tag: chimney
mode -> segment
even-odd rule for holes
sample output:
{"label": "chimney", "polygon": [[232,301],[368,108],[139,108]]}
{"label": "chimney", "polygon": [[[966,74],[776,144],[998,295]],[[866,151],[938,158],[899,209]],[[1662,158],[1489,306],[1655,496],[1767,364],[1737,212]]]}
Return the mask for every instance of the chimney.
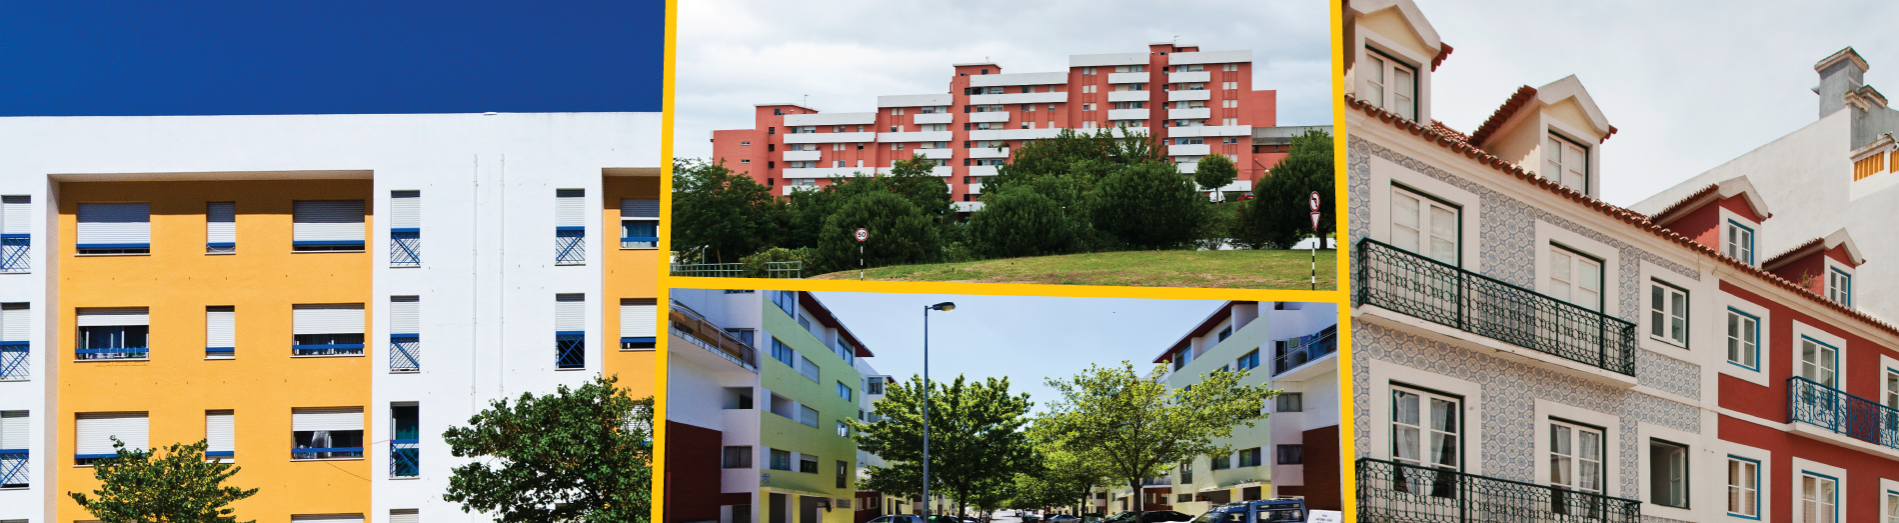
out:
{"label": "chimney", "polygon": [[1824,117],[1847,106],[1847,95],[1860,89],[1863,84],[1863,75],[1869,68],[1868,63],[1850,46],[1815,64],[1815,69],[1820,78],[1820,83],[1812,89],[1820,96],[1818,117]]}

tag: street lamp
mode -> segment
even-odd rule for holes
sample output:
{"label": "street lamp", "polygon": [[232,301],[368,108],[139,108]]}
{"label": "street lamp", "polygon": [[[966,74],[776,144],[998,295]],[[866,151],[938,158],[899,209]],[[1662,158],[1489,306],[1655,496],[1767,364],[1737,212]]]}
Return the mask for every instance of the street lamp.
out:
{"label": "street lamp", "polygon": [[924,387],[923,394],[923,423],[922,502],[923,506],[922,513],[925,523],[929,521],[931,500],[929,493],[930,476],[929,471],[929,395],[931,387],[929,376],[928,353],[928,311],[935,310],[949,312],[955,310],[955,304],[951,302],[944,302],[929,306],[924,309],[924,335],[923,368]]}

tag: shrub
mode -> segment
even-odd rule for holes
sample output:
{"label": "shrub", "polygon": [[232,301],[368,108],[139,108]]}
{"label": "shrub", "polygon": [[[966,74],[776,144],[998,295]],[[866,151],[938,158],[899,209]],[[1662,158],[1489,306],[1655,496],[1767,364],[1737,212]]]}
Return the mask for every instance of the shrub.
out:
{"label": "shrub", "polygon": [[807,247],[792,249],[773,247],[745,257],[741,258],[739,262],[743,263],[746,277],[762,278],[777,277],[769,270],[771,262],[802,262],[802,268],[805,274],[809,274],[812,270],[816,269],[816,249]]}
{"label": "shrub", "polygon": [[1189,246],[1199,236],[1206,221],[1207,210],[1193,184],[1170,163],[1145,162],[1132,165],[1109,174],[1096,189],[1097,194],[1090,213],[1094,227],[1130,247],[1142,249],[1171,249]]}
{"label": "shrub", "polygon": [[1077,248],[1075,236],[1060,206],[1053,200],[1026,187],[1014,187],[999,193],[985,195],[985,208],[973,214],[968,227],[976,254],[988,258],[1005,258],[1067,253]]}
{"label": "shrub", "polygon": [[1221,154],[1215,153],[1202,158],[1198,163],[1193,177],[1195,182],[1205,191],[1215,191],[1234,182],[1238,176],[1237,169],[1229,158]]}
{"label": "shrub", "polygon": [[859,242],[852,236],[857,228],[869,229],[869,241],[861,242],[863,266],[870,267],[935,262],[943,252],[938,232],[930,216],[925,216],[914,204],[902,197],[886,191],[870,191],[846,202],[826,220],[818,241],[819,270],[827,273],[859,267]]}

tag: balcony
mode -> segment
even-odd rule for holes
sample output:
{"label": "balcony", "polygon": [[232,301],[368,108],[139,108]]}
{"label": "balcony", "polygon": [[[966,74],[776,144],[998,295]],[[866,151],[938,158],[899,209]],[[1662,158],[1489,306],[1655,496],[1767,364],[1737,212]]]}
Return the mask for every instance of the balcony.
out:
{"label": "balcony", "polygon": [[921,142],[945,142],[954,140],[952,131],[909,131],[905,132],[889,132],[877,133],[876,142],[898,142],[902,143]]}
{"label": "balcony", "polygon": [[407,373],[419,372],[420,368],[419,361],[420,350],[419,341],[419,334],[390,334],[390,372]]}
{"label": "balcony", "polygon": [[[671,265],[669,273],[673,276],[698,277],[762,277],[750,273],[744,263],[709,263],[687,264],[676,263]],[[788,262],[764,262],[765,278],[785,278],[796,279],[801,277],[802,261],[792,261]],[[817,190],[818,186],[785,186],[787,195],[795,190]]]}
{"label": "balcony", "polygon": [[924,113],[920,114],[915,114],[912,122],[919,125],[930,124],[948,124],[953,123],[954,115],[951,113]]}
{"label": "balcony", "polygon": [[419,228],[392,228],[390,234],[391,239],[390,258],[391,267],[420,267],[419,254]]}
{"label": "balcony", "polygon": [[1108,111],[1108,118],[1111,120],[1145,120],[1149,118],[1150,110],[1144,109],[1112,109]]}
{"label": "balcony", "polygon": [[585,365],[585,331],[556,331],[556,340],[557,359],[556,364],[556,369],[583,369]]}
{"label": "balcony", "polygon": [[1171,156],[1204,156],[1210,153],[1210,147],[1206,144],[1177,144],[1168,146],[1167,154]]}
{"label": "balcony", "polygon": [[1207,101],[1211,100],[1211,91],[1203,90],[1173,90],[1168,92],[1167,102],[1184,101]]}
{"label": "balcony", "polygon": [[1210,71],[1187,71],[1185,72],[1175,72],[1168,75],[1167,82],[1172,83],[1205,83],[1211,80]]}
{"label": "balcony", "polygon": [[0,449],[0,488],[23,488],[29,486],[30,475],[29,460],[29,449]]}
{"label": "balcony", "polygon": [[1273,376],[1277,377],[1325,356],[1336,353],[1338,349],[1337,326],[1330,326],[1313,335],[1288,341],[1300,343],[1296,346],[1291,342],[1281,353],[1276,355],[1274,363]]}
{"label": "balcony", "polygon": [[0,234],[0,273],[24,273],[30,270],[28,254],[30,247],[30,236],[26,234]]}
{"label": "balcony", "polygon": [[931,148],[927,149],[913,149],[900,152],[901,153],[908,153],[911,155],[920,155],[927,159],[952,159],[954,154],[954,149],[946,148]]}
{"label": "balcony", "polygon": [[1360,521],[1418,522],[1534,522],[1565,523],[1576,522],[1635,523],[1642,521],[1640,501],[1468,474],[1452,470],[1436,469],[1372,459],[1359,459],[1356,465],[1358,517]]}
{"label": "balcony", "polygon": [[1899,449],[1899,411],[1869,399],[1858,397],[1804,378],[1796,376],[1789,379],[1789,402],[1788,407],[1790,422],[1804,423],[1832,433],[1891,449]]}
{"label": "balcony", "polygon": [[30,343],[25,341],[0,341],[0,381],[23,381],[31,378]]}
{"label": "balcony", "polygon": [[1109,102],[1131,102],[1136,101],[1145,102],[1150,100],[1150,96],[1151,91],[1142,90],[1142,91],[1110,91],[1107,98]]}
{"label": "balcony", "polygon": [[1355,262],[1358,305],[1370,305],[1599,369],[1630,377],[1634,376],[1636,337],[1635,324],[1366,238],[1358,244]]}
{"label": "balcony", "polygon": [[1067,101],[1068,92],[1045,92],[1041,93],[1013,93],[973,95],[968,98],[971,105],[1021,104],[1059,103]]}
{"label": "balcony", "polygon": [[1010,121],[1010,112],[1004,111],[994,111],[992,112],[982,112],[970,113],[969,117],[969,121],[975,123],[989,123],[1006,122]]}
{"label": "balcony", "polygon": [[1151,77],[1149,73],[1145,72],[1130,72],[1128,73],[1110,73],[1108,76],[1108,82],[1112,84],[1143,83],[1151,82]]}
{"label": "balcony", "polygon": [[1000,148],[973,148],[967,149],[967,156],[970,158],[979,158],[983,159],[992,158],[1008,158],[1010,155],[1010,149],[1005,146]]}
{"label": "balcony", "polygon": [[1210,118],[1211,113],[1209,108],[1201,107],[1197,108],[1173,109],[1168,110],[1167,118],[1171,120],[1202,120]]}
{"label": "balcony", "polygon": [[556,265],[585,265],[585,232],[584,227],[575,226],[556,227]]}
{"label": "balcony", "polygon": [[865,131],[866,132],[822,133],[788,133],[783,135],[783,143],[790,144],[840,143],[875,142],[877,133]]}
{"label": "balcony", "polygon": [[392,439],[390,445],[390,477],[399,479],[404,478],[414,478],[419,476],[419,441],[415,439]]}
{"label": "balcony", "polygon": [[785,161],[817,161],[821,160],[822,151],[816,150],[806,150],[800,151],[788,150],[782,152],[782,159]]}
{"label": "balcony", "polygon": [[682,338],[735,364],[754,372],[758,370],[757,350],[696,313],[676,303],[670,310],[670,331],[672,335]]}

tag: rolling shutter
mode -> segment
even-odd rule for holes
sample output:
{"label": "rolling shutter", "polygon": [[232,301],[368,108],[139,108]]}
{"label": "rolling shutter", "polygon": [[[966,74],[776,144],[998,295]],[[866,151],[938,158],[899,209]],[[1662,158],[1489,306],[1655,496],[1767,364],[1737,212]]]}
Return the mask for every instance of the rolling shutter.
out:
{"label": "rolling shutter", "polygon": [[638,299],[622,299],[620,306],[620,337],[625,338],[651,338],[656,337],[657,322],[656,311],[656,299],[650,298],[640,298]]}
{"label": "rolling shutter", "polygon": [[213,455],[221,454],[228,457],[234,450],[234,413],[230,410],[215,410],[206,412],[206,427],[207,453]]}
{"label": "rolling shutter", "polygon": [[581,189],[561,189],[557,191],[556,214],[556,227],[585,227],[585,191]]}
{"label": "rolling shutter", "polygon": [[390,210],[390,227],[394,230],[414,230],[420,228],[420,202],[419,191],[413,190],[391,191]]}
{"label": "rolling shutter", "polygon": [[29,341],[30,315],[29,305],[25,303],[8,303],[0,305],[0,341]]}
{"label": "rolling shutter", "polygon": [[315,514],[311,515],[292,515],[291,521],[297,523],[363,523],[364,519],[362,515],[358,514]]}
{"label": "rolling shutter", "polygon": [[390,306],[390,324],[389,328],[392,336],[419,335],[419,296],[392,296]]}
{"label": "rolling shutter", "polygon": [[390,514],[389,523],[419,523],[419,514],[417,509],[393,509]]}
{"label": "rolling shutter", "polygon": [[585,303],[584,294],[558,294],[556,298],[555,319],[555,330],[559,332],[580,332],[585,330]]}
{"label": "rolling shutter", "polygon": [[101,203],[95,204],[79,203],[77,231],[77,249],[150,248],[150,203]]}
{"label": "rolling shutter", "polygon": [[659,199],[621,199],[621,218],[660,218],[660,213]]}
{"label": "rolling shutter", "polygon": [[364,310],[362,304],[325,304],[323,305],[293,305],[293,334],[299,335],[308,334],[364,334]]}
{"label": "rolling shutter", "polygon": [[362,200],[329,200],[325,201],[294,201],[293,206],[293,243],[304,245],[335,245],[360,244],[364,242],[364,205]]}
{"label": "rolling shutter", "polygon": [[126,412],[115,413],[82,413],[77,415],[76,426],[76,454],[80,456],[112,455],[116,453],[112,445],[111,437],[115,436],[124,443],[127,449],[148,449],[148,421],[147,414],[143,412],[130,413]]}
{"label": "rolling shutter", "polygon": [[0,449],[15,450],[28,449],[28,413],[24,411],[5,411],[0,413]]}
{"label": "rolling shutter", "polygon": [[235,224],[235,202],[212,202],[207,204],[206,220],[207,224],[207,247],[230,247],[235,246],[236,235]]}
{"label": "rolling shutter", "polygon": [[293,432],[309,431],[363,431],[363,411],[361,407],[348,407],[346,408],[301,408],[293,409]]}
{"label": "rolling shutter", "polygon": [[30,196],[0,196],[0,234],[11,235],[25,235],[30,234]]}
{"label": "rolling shutter", "polygon": [[100,326],[149,326],[149,320],[148,309],[143,307],[131,308],[83,308],[77,310],[77,326],[81,327]]}
{"label": "rolling shutter", "polygon": [[208,306],[206,310],[206,348],[235,348],[234,333],[235,329],[234,306]]}

